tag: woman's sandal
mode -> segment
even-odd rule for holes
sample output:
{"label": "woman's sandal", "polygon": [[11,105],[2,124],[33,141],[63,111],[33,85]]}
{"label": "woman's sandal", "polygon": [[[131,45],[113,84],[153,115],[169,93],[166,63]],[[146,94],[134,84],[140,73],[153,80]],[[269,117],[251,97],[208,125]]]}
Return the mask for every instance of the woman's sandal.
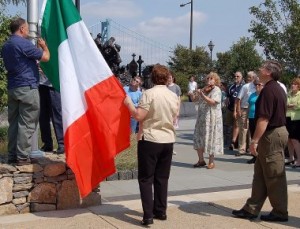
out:
{"label": "woman's sandal", "polygon": [[210,163],[207,165],[207,169],[211,169],[215,168],[215,164],[214,163]]}
{"label": "woman's sandal", "polygon": [[197,163],[192,166],[195,168],[200,167],[204,167],[206,164],[206,162],[204,161],[198,161]]}

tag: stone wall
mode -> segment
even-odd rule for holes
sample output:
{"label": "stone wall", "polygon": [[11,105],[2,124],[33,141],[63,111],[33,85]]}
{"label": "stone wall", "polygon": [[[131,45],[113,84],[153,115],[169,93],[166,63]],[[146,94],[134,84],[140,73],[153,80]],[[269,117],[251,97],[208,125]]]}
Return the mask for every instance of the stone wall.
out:
{"label": "stone wall", "polygon": [[33,164],[20,166],[13,166],[4,163],[0,165],[0,215],[17,214],[22,213],[58,210],[84,207],[101,204],[100,188],[96,188],[90,195],[83,199],[80,198],[74,175],[72,171],[66,165],[63,158],[53,156],[51,157],[47,156],[39,159]]}

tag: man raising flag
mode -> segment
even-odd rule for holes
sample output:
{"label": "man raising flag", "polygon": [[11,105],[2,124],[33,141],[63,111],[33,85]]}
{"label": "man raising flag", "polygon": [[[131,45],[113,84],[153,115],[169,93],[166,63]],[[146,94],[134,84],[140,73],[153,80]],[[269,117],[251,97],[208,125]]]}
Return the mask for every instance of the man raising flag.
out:
{"label": "man raising flag", "polygon": [[66,153],[66,162],[75,174],[78,187],[82,197],[86,196],[104,179],[115,172],[114,157],[120,152],[129,146],[129,138],[130,134],[129,121],[130,117],[127,109],[123,103],[125,97],[125,93],[117,79],[116,79],[97,48],[89,32],[83,22],[72,0],[45,0],[43,4],[40,22],[41,24],[41,36],[46,39],[51,55],[50,61],[46,64],[41,64],[43,70],[55,88],[60,91],[61,95],[65,145]]}

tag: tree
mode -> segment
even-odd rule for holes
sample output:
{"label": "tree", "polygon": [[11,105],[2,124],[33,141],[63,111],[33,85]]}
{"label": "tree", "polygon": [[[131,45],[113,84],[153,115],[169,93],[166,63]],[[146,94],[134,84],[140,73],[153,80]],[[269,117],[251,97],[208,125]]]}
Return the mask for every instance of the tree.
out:
{"label": "tree", "polygon": [[[8,38],[10,34],[9,27],[10,20],[12,17],[8,15],[5,14],[5,7],[9,4],[17,5],[22,4],[20,3],[26,4],[27,0],[0,0],[0,50],[2,50],[2,47],[4,43]],[[6,72],[2,58],[0,58],[0,110],[1,112],[5,106],[6,108],[7,104],[7,87]]]}
{"label": "tree", "polygon": [[242,37],[237,43],[233,44],[229,51],[222,53],[217,53],[218,60],[216,64],[216,68],[218,73],[222,76],[222,79],[228,82],[232,81],[233,74],[237,71],[241,71],[244,77],[248,71],[253,71],[258,70],[262,63],[262,57],[260,56],[255,48],[256,42],[248,38]]}
{"label": "tree", "polygon": [[280,0],[276,1],[270,0],[266,0],[258,6],[254,6],[250,8],[250,13],[255,16],[255,19],[251,21],[251,23],[249,31],[253,33],[254,37],[258,42],[260,46],[264,48],[267,58],[276,59],[282,63],[287,71],[296,74],[300,72],[300,7],[299,0]]}
{"label": "tree", "polygon": [[188,82],[188,78],[192,75],[196,75],[199,81],[202,75],[206,75],[211,69],[211,62],[209,54],[205,49],[205,47],[196,47],[193,51],[181,45],[177,45],[174,50],[173,54],[170,58],[169,65],[171,70],[175,72],[177,83],[181,88],[184,93],[186,92]]}
{"label": "tree", "polygon": [[231,69],[232,73],[237,72],[235,71],[240,71],[243,73],[244,77],[247,73],[249,71],[257,70],[261,65],[262,61],[262,57],[260,56],[255,48],[256,43],[255,41],[248,38],[242,37],[238,42],[231,47]]}
{"label": "tree", "polygon": [[229,81],[230,77],[231,75],[232,77],[231,64],[231,52],[229,51],[227,51],[223,53],[218,53],[216,54],[217,58],[216,66],[216,70],[222,79],[222,80]]}
{"label": "tree", "polygon": [[[7,106],[7,85],[6,72],[2,58],[0,58],[0,111],[5,107]],[[2,50],[2,47],[4,43],[8,38],[10,34],[9,28],[10,18],[12,17],[5,15],[4,9],[0,9],[0,50]]]}

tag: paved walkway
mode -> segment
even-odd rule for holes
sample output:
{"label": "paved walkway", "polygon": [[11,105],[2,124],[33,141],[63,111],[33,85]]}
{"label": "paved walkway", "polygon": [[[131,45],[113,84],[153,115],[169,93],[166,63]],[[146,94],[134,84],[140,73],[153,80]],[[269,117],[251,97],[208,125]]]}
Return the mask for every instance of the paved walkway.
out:
{"label": "paved walkway", "polygon": [[[240,209],[250,195],[253,172],[253,166],[246,163],[250,156],[235,157],[234,152],[226,150],[224,155],[216,157],[216,168],[211,170],[203,168],[192,168],[192,164],[197,161],[196,153],[193,149],[192,144],[193,129],[195,123],[195,119],[182,119],[177,134],[177,142],[175,146],[176,156],[174,154],[169,184],[168,221],[155,221],[151,228],[249,228],[300,228],[300,169],[294,169],[287,167],[289,198],[289,221],[282,223],[268,223],[257,219],[253,221],[233,218],[231,214],[232,209]],[[138,185],[136,179],[127,181],[111,181],[101,183],[101,193],[103,201],[103,205],[81,209],[18,215],[0,217],[0,228],[56,228],[140,228],[140,222],[142,214]],[[266,213],[272,209],[267,200],[261,212]]]}

